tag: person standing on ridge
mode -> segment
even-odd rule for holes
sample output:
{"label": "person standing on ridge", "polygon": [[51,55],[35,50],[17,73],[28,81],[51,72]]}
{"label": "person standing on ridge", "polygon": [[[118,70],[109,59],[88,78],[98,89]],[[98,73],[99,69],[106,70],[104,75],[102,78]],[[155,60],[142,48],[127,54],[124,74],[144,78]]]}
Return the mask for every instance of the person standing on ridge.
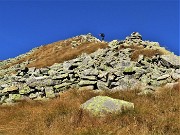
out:
{"label": "person standing on ridge", "polygon": [[99,35],[101,38],[103,42],[104,40],[105,34],[104,33],[100,33]]}

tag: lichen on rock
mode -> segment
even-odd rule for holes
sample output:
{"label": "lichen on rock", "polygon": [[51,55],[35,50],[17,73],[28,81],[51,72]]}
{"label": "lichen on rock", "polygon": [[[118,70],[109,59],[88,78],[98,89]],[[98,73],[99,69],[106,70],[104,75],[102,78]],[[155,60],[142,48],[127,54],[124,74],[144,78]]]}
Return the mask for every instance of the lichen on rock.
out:
{"label": "lichen on rock", "polygon": [[94,97],[82,104],[81,107],[82,109],[86,110],[95,116],[103,116],[109,113],[121,113],[125,111],[132,110],[134,109],[134,104],[123,100],[115,99],[111,98],[107,96],[98,96]]}

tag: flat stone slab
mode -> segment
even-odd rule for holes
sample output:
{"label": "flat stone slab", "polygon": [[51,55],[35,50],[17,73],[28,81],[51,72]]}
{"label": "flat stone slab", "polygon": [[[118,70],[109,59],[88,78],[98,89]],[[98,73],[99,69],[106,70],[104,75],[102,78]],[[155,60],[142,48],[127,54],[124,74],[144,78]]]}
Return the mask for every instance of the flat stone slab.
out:
{"label": "flat stone slab", "polygon": [[180,68],[180,57],[175,55],[161,55],[161,58],[163,62],[163,66],[164,65],[168,67],[173,67]]}
{"label": "flat stone slab", "polygon": [[97,81],[84,80],[82,80],[77,84],[80,86],[84,86],[93,85],[97,83]]}
{"label": "flat stone slab", "polygon": [[158,82],[160,80],[164,80],[168,78],[169,77],[171,76],[168,74],[164,74],[166,75],[163,75],[157,78]]}
{"label": "flat stone slab", "polygon": [[14,86],[9,86],[11,87],[7,87],[2,90],[2,93],[9,92],[17,91],[18,89],[18,87]]}

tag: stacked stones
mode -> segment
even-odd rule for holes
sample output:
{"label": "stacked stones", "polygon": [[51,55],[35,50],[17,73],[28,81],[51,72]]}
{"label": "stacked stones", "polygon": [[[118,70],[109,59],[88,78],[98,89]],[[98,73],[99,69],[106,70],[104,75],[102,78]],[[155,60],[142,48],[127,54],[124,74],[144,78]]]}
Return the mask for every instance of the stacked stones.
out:
{"label": "stacked stones", "polygon": [[138,32],[134,32],[129,36],[127,36],[125,40],[117,41],[119,40],[114,40],[110,42],[109,41],[109,45],[110,47],[115,49],[120,47],[121,46],[130,46],[135,45],[135,46],[137,45],[142,48],[156,50],[160,50],[164,52],[162,53],[169,54],[173,54],[164,48],[165,47],[160,47],[159,43],[157,42],[148,41],[144,41],[143,42],[142,37]]}
{"label": "stacked stones", "polygon": [[74,37],[72,43],[71,41],[72,48],[74,48],[82,44],[82,43],[91,42],[95,43],[102,42],[100,40],[95,37],[90,33],[89,33],[85,35],[82,35]]}
{"label": "stacked stones", "polygon": [[102,42],[100,40],[95,37],[90,33],[86,34],[88,35],[81,35],[81,42],[96,42],[94,43]]}
{"label": "stacked stones", "polygon": [[89,89],[98,90],[122,90],[133,89],[136,87],[144,86],[141,88],[147,88],[153,91],[155,87],[160,86],[164,84],[173,82],[177,81],[180,77],[180,69],[179,57],[173,55],[169,55],[155,56],[152,58],[146,58],[141,54],[137,62],[131,61],[130,56],[133,50],[129,49],[123,49],[118,51],[113,48],[107,48],[105,49],[100,49],[95,52],[91,54],[83,54],[75,59],[74,59],[50,66],[51,67],[37,69],[35,68],[27,68],[25,67],[18,70],[17,74],[13,75],[5,75],[0,78],[0,103],[3,104],[15,102],[15,101],[27,98],[35,100],[40,100],[44,99],[57,97],[59,92],[64,91],[70,88],[80,88],[85,87]]}
{"label": "stacked stones", "polygon": [[135,43],[136,44],[141,42],[142,41],[142,37],[138,32],[134,32],[130,35],[132,36],[126,37],[126,41],[124,41],[128,44],[130,44],[130,45]]}

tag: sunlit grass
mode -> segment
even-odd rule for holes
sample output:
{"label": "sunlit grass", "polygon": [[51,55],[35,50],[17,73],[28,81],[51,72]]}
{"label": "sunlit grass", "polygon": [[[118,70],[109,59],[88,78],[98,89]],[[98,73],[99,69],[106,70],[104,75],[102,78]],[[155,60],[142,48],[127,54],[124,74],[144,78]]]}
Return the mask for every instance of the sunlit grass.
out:
{"label": "sunlit grass", "polygon": [[[112,93],[107,91],[103,92],[95,92],[88,90],[80,90],[72,89],[66,92],[61,93],[60,97],[52,100],[42,102],[38,101],[25,101],[21,102],[17,105],[13,106],[6,106],[0,107],[0,134],[15,135],[13,134],[22,135],[78,135],[97,135],[95,134],[104,135],[110,134],[113,135],[127,135],[131,134],[140,135],[175,135],[180,133],[179,112],[180,103],[179,96],[179,85],[175,85],[172,89],[168,89],[164,87],[159,88],[158,92],[153,95],[145,95],[141,96],[137,95],[138,90],[126,91],[121,91]],[[110,114],[105,117],[100,118],[91,116],[89,113],[84,111],[80,109],[80,105],[89,99],[98,95],[105,95],[113,98],[126,100],[135,104],[135,110],[126,112],[122,114]]]}
{"label": "sunlit grass", "polygon": [[100,43],[88,42],[83,43],[75,48],[72,48],[72,47],[71,43],[72,39],[67,39],[69,40],[60,41],[52,43],[47,45],[41,46],[36,50],[29,55],[22,57],[22,58],[11,63],[1,67],[3,69],[9,68],[10,67],[19,63],[25,62],[30,60],[33,61],[26,66],[30,67],[34,67],[38,68],[50,66],[54,64],[55,63],[61,63],[65,61],[73,59],[77,57],[83,53],[88,53],[86,54],[92,53],[99,49],[100,48],[105,48],[107,47],[107,43],[99,42]]}

